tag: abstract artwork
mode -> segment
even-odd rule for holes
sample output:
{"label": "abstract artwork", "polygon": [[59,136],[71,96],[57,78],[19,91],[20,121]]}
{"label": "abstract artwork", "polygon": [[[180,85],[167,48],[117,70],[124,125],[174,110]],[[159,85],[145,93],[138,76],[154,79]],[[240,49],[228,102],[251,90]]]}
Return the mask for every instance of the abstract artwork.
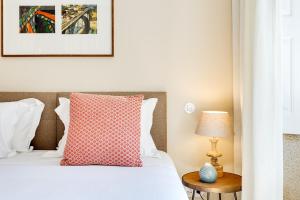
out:
{"label": "abstract artwork", "polygon": [[97,5],[63,5],[62,8],[62,34],[97,34]]}
{"label": "abstract artwork", "polygon": [[90,0],[87,2],[80,0],[44,0],[40,1],[34,0],[0,0],[2,5],[1,20],[1,56],[4,57],[114,57],[114,0]]}
{"label": "abstract artwork", "polygon": [[55,33],[55,6],[20,6],[19,9],[19,29],[20,33]]}

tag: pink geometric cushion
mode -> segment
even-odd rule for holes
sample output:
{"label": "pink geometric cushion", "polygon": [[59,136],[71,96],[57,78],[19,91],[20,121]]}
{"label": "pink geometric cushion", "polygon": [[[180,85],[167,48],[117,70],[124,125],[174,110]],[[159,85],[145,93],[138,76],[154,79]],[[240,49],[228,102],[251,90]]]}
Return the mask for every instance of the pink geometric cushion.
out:
{"label": "pink geometric cushion", "polygon": [[140,134],[141,108],[143,97],[142,95],[134,96],[115,96],[74,93],[70,95],[70,120],[69,131],[63,159],[60,165],[100,165],[119,166],[142,167],[142,162],[140,156]]}

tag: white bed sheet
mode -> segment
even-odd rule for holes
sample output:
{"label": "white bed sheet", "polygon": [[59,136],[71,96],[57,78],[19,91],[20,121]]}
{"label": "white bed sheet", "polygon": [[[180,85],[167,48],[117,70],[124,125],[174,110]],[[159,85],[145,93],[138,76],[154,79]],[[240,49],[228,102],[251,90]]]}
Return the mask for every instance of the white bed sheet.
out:
{"label": "white bed sheet", "polygon": [[138,168],[97,166],[73,167],[65,167],[59,166],[60,158],[49,158],[41,157],[46,151],[34,151],[29,153],[23,153],[11,158],[5,159],[0,159],[0,200],[188,200],[187,195],[182,185],[171,158],[165,153],[161,151],[161,158],[143,158],[144,167]]}

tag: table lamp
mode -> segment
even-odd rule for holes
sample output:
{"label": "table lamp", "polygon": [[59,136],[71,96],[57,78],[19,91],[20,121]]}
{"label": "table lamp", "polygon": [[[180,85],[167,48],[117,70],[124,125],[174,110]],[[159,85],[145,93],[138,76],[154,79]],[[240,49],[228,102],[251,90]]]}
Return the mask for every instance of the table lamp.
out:
{"label": "table lamp", "polygon": [[218,174],[218,178],[223,176],[223,166],[218,163],[218,158],[222,156],[222,155],[217,149],[217,144],[220,137],[225,137],[230,135],[231,131],[230,120],[228,112],[218,111],[202,111],[201,114],[197,128],[195,133],[202,136],[207,136],[212,138],[210,139],[211,145],[211,149],[207,154],[207,156],[211,158],[211,163],[215,168]]}

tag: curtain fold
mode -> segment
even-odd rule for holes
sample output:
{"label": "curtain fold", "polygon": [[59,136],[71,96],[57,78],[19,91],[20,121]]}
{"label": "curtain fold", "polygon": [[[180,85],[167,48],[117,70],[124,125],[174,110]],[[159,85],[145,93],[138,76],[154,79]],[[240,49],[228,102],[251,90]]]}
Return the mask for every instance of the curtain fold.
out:
{"label": "curtain fold", "polygon": [[240,111],[236,109],[236,112],[240,112],[243,151],[242,156],[243,189],[242,200],[281,200],[283,187],[282,180],[283,178],[282,167],[282,107],[281,72],[279,63],[279,48],[279,33],[280,33],[278,0],[240,0],[238,8],[239,10],[239,37],[233,40],[238,40],[239,46],[239,67],[239,80],[234,84],[240,84],[239,88],[240,102],[235,106],[240,106]]}

